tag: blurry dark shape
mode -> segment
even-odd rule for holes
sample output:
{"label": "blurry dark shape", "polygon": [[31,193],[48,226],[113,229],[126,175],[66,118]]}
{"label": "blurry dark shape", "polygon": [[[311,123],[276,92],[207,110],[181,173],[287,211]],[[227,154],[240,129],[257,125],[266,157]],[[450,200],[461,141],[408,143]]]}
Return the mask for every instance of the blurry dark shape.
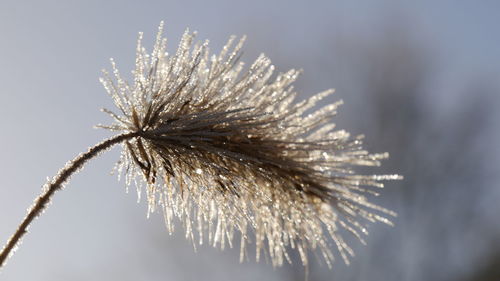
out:
{"label": "blurry dark shape", "polygon": [[485,264],[480,265],[473,273],[469,275],[469,277],[463,280],[478,281],[485,281],[500,280],[500,251],[487,258]]}

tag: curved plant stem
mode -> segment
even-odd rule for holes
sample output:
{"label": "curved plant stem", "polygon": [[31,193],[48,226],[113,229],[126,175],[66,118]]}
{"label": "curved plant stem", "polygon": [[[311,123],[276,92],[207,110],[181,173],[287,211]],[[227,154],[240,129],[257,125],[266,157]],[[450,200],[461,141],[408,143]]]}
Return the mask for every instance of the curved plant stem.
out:
{"label": "curved plant stem", "polygon": [[103,141],[88,149],[88,151],[80,154],[59,171],[57,175],[49,182],[44,187],[41,194],[35,199],[34,203],[21,223],[13,235],[9,239],[0,253],[0,269],[4,265],[10,254],[27,231],[28,228],[32,221],[44,210],[56,191],[61,189],[70,176],[82,168],[85,163],[107,149],[116,144],[139,135],[139,133],[132,132],[132,133],[121,134],[110,138]]}

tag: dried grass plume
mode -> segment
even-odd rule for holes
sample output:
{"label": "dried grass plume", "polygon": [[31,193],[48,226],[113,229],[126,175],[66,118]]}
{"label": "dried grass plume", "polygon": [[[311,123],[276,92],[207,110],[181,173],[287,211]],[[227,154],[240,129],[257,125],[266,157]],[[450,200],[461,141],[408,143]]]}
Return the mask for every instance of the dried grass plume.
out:
{"label": "dried grass plume", "polygon": [[372,154],[362,148],[362,136],[352,137],[345,130],[336,130],[332,120],[341,101],[318,108],[322,100],[334,91],[328,90],[298,102],[292,84],[298,77],[300,71],[292,70],[274,75],[274,67],[266,56],[260,55],[248,68],[239,60],[244,39],[231,38],[218,54],[210,54],[207,41],[194,43],[195,33],[185,32],[175,53],[167,54],[162,22],[151,54],[142,45],[142,32],[138,39],[133,81],[127,82],[121,75],[112,59],[112,74],[105,72],[101,81],[117,107],[118,111],[105,110],[114,120],[112,124],[99,126],[119,133],[77,156],[47,183],[22,222],[0,253],[0,269],[12,253],[32,222],[46,207],[54,194],[88,161],[119,142],[123,147],[120,159],[115,167],[120,175],[124,174],[127,186],[135,185],[140,193],[145,193],[150,211],[162,210],[169,232],[174,231],[174,219],[178,218],[182,223],[187,237],[197,243],[206,242],[222,248],[235,244],[235,237],[240,237],[241,261],[247,256],[246,245],[250,242],[256,244],[256,260],[263,254],[270,257],[273,266],[281,266],[285,261],[292,262],[288,252],[293,249],[297,250],[304,266],[309,265],[308,252],[319,252],[330,267],[337,255],[334,248],[347,264],[353,252],[340,233],[350,232],[362,241],[367,232],[366,224],[370,222],[392,223],[386,217],[396,215],[391,211],[369,202],[366,195],[376,195],[376,189],[383,187],[381,181],[399,179],[399,175],[359,175],[354,168],[361,166],[380,166],[380,160],[388,157],[387,153]]}
{"label": "dried grass plume", "polygon": [[391,223],[384,215],[395,215],[391,211],[370,203],[364,194],[376,192],[371,187],[382,188],[381,180],[398,179],[398,175],[357,175],[353,169],[357,166],[377,166],[388,154],[371,154],[361,148],[361,137],[351,137],[345,130],[334,130],[335,125],[331,122],[341,102],[314,109],[321,100],[335,91],[327,90],[298,103],[292,84],[300,73],[295,69],[273,76],[274,67],[266,56],[260,55],[248,69],[239,60],[244,38],[237,41],[232,36],[219,54],[210,55],[207,41],[194,43],[195,33],[185,32],[175,54],[166,54],[166,38],[162,37],[162,24],[150,55],[141,44],[142,32],[138,41],[133,84],[126,83],[112,60],[113,76],[104,71],[103,84],[119,109],[117,113],[106,110],[116,122],[104,128],[120,132],[139,132],[138,136],[125,142],[117,169],[126,174],[126,184],[135,183],[140,191],[145,190],[150,212],[160,208],[163,212],[168,230],[173,231],[173,220],[176,216],[184,225],[187,237],[202,243],[207,235],[209,243],[224,248],[227,243],[232,247],[235,230],[241,233],[241,260],[244,260],[246,242],[255,239],[257,261],[265,248],[274,266],[281,266],[286,259],[290,262],[287,248],[297,249],[304,265],[308,264],[307,251],[319,249],[328,265],[335,259],[328,241],[333,241],[338,251],[346,262],[353,253],[338,231],[342,227],[361,239],[366,232],[365,221]]}

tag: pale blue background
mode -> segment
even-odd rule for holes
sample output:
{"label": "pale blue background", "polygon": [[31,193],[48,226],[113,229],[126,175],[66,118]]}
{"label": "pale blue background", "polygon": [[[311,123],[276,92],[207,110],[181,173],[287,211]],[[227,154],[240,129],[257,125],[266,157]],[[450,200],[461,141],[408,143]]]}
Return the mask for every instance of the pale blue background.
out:
{"label": "pale blue background", "polygon": [[[395,227],[374,226],[367,247],[354,243],[357,254],[349,267],[338,261],[332,271],[314,262],[309,280],[482,280],[479,276],[490,266],[500,268],[499,148],[500,62],[500,1],[124,1],[1,1],[0,6],[0,178],[0,243],[11,234],[47,177],[53,175],[72,157],[110,134],[92,128],[95,124],[110,121],[98,108],[113,106],[98,80],[100,68],[109,68],[108,58],[114,57],[124,74],[133,67],[137,31],[145,31],[145,43],[150,47],[160,21],[165,19],[170,51],[174,49],[185,28],[198,30],[200,39],[210,39],[212,50],[218,51],[230,34],[248,35],[243,60],[249,63],[261,52],[267,53],[281,72],[293,67],[305,69],[296,87],[304,97],[330,87],[338,88],[335,99],[345,99],[338,118],[339,126],[356,134],[366,133],[370,150],[390,152],[393,156],[380,171],[403,173],[407,180],[389,184],[380,203],[400,213]],[[223,251],[203,246],[195,253],[180,231],[171,237],[166,232],[160,214],[145,219],[145,203],[137,204],[135,193],[125,194],[123,184],[108,174],[119,154],[117,147],[89,164],[83,172],[74,177],[66,190],[57,194],[52,205],[32,227],[19,250],[0,274],[1,280],[303,280],[303,270],[298,264],[273,270],[270,264],[250,262],[238,264],[238,249]],[[494,280],[490,272],[484,280]]]}

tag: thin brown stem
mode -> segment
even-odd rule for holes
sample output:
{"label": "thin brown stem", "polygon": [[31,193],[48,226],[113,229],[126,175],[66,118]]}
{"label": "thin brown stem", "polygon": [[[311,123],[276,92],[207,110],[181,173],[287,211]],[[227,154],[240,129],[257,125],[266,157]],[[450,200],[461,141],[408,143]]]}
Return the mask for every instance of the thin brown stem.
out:
{"label": "thin brown stem", "polygon": [[34,203],[21,223],[13,235],[9,239],[0,253],[0,269],[3,266],[13,250],[27,231],[30,224],[47,206],[55,192],[61,189],[66,181],[76,172],[83,167],[85,163],[110,147],[123,141],[139,135],[141,133],[127,133],[112,137],[101,142],[92,147],[86,152],[80,154],[59,171],[57,175],[49,182],[44,187],[41,194],[35,199]]}

